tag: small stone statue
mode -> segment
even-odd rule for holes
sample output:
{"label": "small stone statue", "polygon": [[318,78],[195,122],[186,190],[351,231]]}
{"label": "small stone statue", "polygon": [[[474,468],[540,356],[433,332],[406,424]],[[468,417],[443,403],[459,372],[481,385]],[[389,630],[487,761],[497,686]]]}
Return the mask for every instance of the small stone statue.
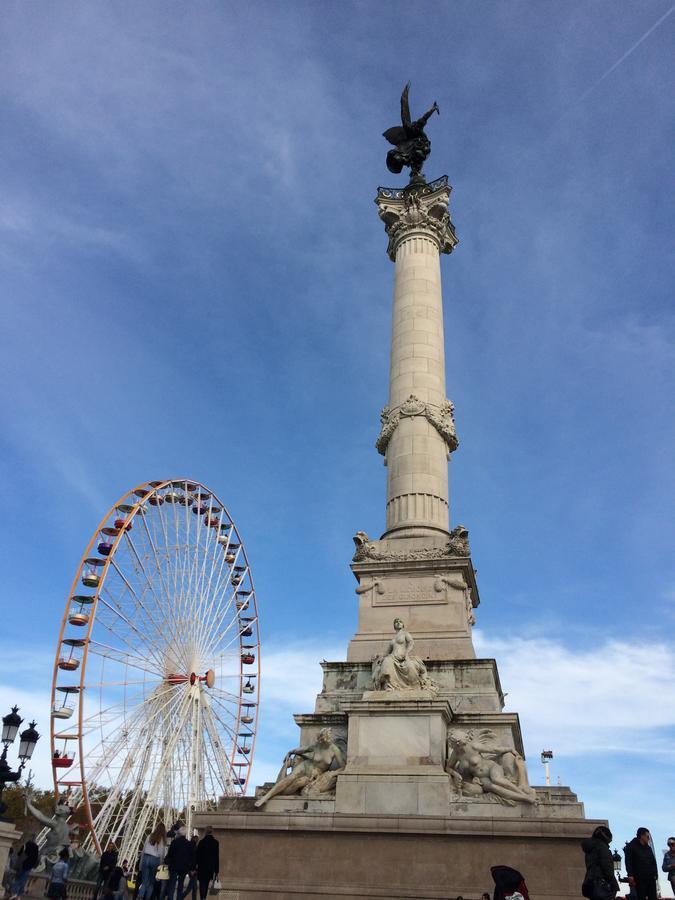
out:
{"label": "small stone statue", "polygon": [[515,805],[515,802],[536,803],[536,795],[534,789],[529,786],[524,760],[520,754],[512,748],[495,744],[496,736],[490,729],[483,729],[476,733],[472,730],[467,731],[453,730],[449,734],[450,755],[446,763],[446,769],[459,793],[475,797],[490,793],[507,805]]}
{"label": "small stone statue", "polygon": [[56,862],[60,851],[64,848],[68,848],[70,844],[70,829],[67,821],[71,813],[70,807],[57,801],[53,817],[48,816],[37,808],[30,802],[28,794],[24,794],[25,810],[44,826],[49,829],[45,842],[41,850],[41,864],[40,868],[44,868],[44,861],[52,864]]}
{"label": "small stone statue", "polygon": [[410,87],[410,82],[404,87],[401,97],[401,115],[402,125],[393,127],[386,130],[382,135],[396,148],[388,151],[386,161],[387,167],[391,173],[399,174],[404,166],[409,166],[411,171],[411,183],[418,182],[424,183],[424,179],[421,173],[424,161],[429,157],[431,146],[430,141],[424,131],[424,126],[434,112],[440,113],[437,102],[419,119],[412,122],[410,113],[408,96]]}
{"label": "small stone statue", "polygon": [[372,667],[373,686],[375,690],[384,691],[399,691],[422,690],[436,692],[437,688],[430,679],[423,661],[412,653],[414,642],[412,637],[406,629],[403,621],[397,617],[393,623],[395,634],[389,643],[387,653],[384,657],[378,656],[374,657]]}
{"label": "small stone statue", "polygon": [[256,800],[255,806],[260,807],[273,797],[279,795],[292,795],[301,793],[305,796],[330,792],[334,788],[337,776],[345,764],[344,754],[333,738],[333,734],[331,728],[323,728],[319,732],[315,742],[307,746],[294,749],[287,753],[275,784],[265,795]]}

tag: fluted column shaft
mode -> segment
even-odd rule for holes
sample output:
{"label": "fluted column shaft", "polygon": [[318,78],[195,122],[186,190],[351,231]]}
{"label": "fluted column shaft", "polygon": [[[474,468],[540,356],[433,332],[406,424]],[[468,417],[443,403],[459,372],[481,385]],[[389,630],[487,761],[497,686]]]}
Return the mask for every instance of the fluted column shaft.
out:
{"label": "fluted column shaft", "polygon": [[435,191],[429,185],[425,191],[397,192],[401,196],[378,196],[377,202],[390,239],[389,255],[395,261],[389,402],[382,415],[382,431],[377,446],[384,453],[387,470],[387,535],[421,534],[429,530],[447,531],[449,527],[448,482],[448,456],[457,445],[451,406],[446,399],[442,295],[439,252],[450,252],[456,241],[447,211],[449,188],[444,180],[440,188]]}

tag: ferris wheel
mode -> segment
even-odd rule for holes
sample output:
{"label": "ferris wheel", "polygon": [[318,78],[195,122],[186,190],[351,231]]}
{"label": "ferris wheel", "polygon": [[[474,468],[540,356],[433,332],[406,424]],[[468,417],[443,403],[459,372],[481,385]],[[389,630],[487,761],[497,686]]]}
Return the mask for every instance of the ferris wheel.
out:
{"label": "ferris wheel", "polygon": [[245,794],[253,758],[257,722],[260,665],[257,605],[248,560],[237,529],[221,501],[201,483],[181,479],[146,483],[125,494],[105,515],[86,548],[67,599],[58,640],[51,693],[51,747],[55,794],[74,808],[82,808],[89,829],[82,846],[99,853],[111,839],[122,857],[133,861],[145,835],[160,819],[168,826],[179,818],[190,827],[194,813],[215,808],[221,797]]}

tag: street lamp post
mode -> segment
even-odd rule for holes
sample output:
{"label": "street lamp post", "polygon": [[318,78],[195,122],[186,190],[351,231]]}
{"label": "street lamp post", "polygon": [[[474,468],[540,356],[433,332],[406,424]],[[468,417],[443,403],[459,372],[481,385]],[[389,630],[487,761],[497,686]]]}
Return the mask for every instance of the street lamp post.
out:
{"label": "street lamp post", "polygon": [[545,770],[545,782],[547,786],[550,786],[550,767],[549,769],[550,762],[553,758],[553,750],[542,750],[541,755],[541,761],[544,766]]}
{"label": "street lamp post", "polygon": [[615,848],[612,857],[615,875],[617,882],[618,882],[620,877],[622,865],[622,857]]}
{"label": "street lamp post", "polygon": [[3,750],[0,756],[0,816],[5,811],[6,806],[2,801],[2,795],[5,785],[18,782],[20,778],[27,761],[30,760],[40,736],[36,729],[36,722],[32,721],[28,727],[21,732],[20,737],[18,755],[20,762],[19,768],[15,771],[11,769],[7,761],[8,746],[13,743],[16,737],[23,720],[18,714],[18,706],[13,706],[9,714],[2,718],[2,733],[1,740],[3,744]]}

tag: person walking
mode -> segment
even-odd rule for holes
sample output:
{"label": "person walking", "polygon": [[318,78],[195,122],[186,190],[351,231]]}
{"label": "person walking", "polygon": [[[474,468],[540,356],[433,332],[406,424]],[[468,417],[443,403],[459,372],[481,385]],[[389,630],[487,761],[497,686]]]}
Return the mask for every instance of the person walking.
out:
{"label": "person walking", "polygon": [[197,877],[199,886],[200,900],[206,900],[210,883],[219,873],[219,842],[213,835],[213,830],[212,826],[206,826],[204,837],[198,842],[196,855],[197,871]]}
{"label": "person walking", "polygon": [[141,885],[138,891],[138,897],[152,900],[158,866],[162,863],[166,854],[166,830],[163,822],[159,822],[144,843],[140,869]]}
{"label": "person walking", "polygon": [[110,874],[104,886],[103,893],[103,897],[107,900],[126,900],[127,894],[127,884],[125,871],[123,866],[116,865]]}
{"label": "person walking", "polygon": [[173,900],[177,885],[179,900],[182,893],[185,877],[193,874],[196,867],[196,846],[186,837],[187,829],[183,824],[179,829],[176,836],[169,846],[165,859],[169,872],[169,876],[167,892],[167,900]]}
{"label": "person walking", "polygon": [[582,888],[582,895],[590,900],[612,900],[619,890],[619,886],[614,873],[613,859],[609,846],[612,840],[612,834],[607,826],[598,826],[593,832],[592,837],[581,840],[581,847],[585,855],[586,872]]}
{"label": "person walking", "polygon": [[65,900],[67,893],[67,886],[69,870],[69,852],[67,848],[64,848],[60,851],[58,860],[52,868],[50,880],[46,896],[55,900]]}
{"label": "person walking", "polygon": [[100,890],[105,886],[117,864],[118,856],[117,850],[113,842],[108,842],[99,862],[99,869],[93,895],[92,900],[97,900]]}
{"label": "person walking", "polygon": [[628,884],[635,890],[636,900],[657,900],[657,883],[658,871],[655,856],[651,844],[651,836],[649,830],[644,827],[639,827],[635,836],[625,847],[625,865],[628,877]]}
{"label": "person walking", "polygon": [[668,849],[665,853],[662,865],[662,870],[666,873],[675,897],[675,837],[670,836],[667,841]]}
{"label": "person walking", "polygon": [[[192,894],[192,900],[197,900],[197,872],[195,867],[195,870],[191,872],[187,886],[181,891],[179,890],[180,900],[185,900],[188,894]],[[194,847],[195,853],[195,861],[196,859],[196,854],[197,850],[198,838],[195,833],[190,840]]]}
{"label": "person walking", "polygon": [[16,900],[24,893],[31,871],[38,865],[39,859],[39,849],[35,839],[35,835],[33,832],[18,853],[16,861],[16,872],[11,891],[11,896],[10,900]]}

